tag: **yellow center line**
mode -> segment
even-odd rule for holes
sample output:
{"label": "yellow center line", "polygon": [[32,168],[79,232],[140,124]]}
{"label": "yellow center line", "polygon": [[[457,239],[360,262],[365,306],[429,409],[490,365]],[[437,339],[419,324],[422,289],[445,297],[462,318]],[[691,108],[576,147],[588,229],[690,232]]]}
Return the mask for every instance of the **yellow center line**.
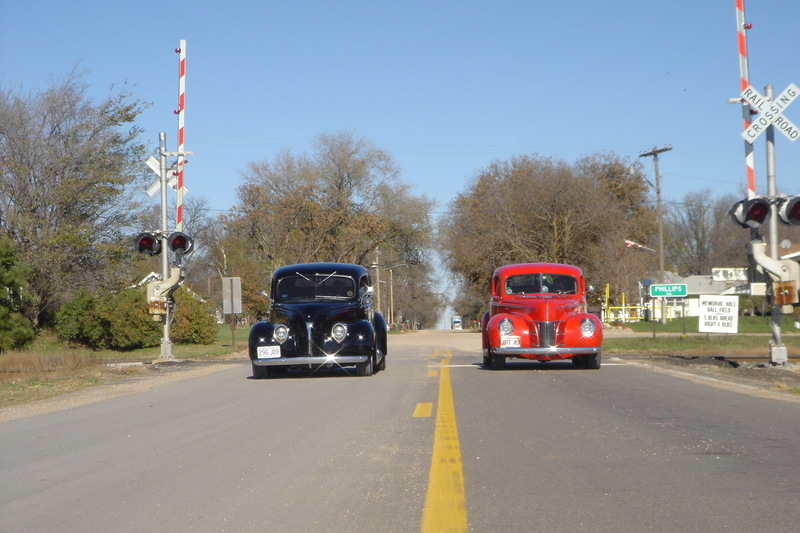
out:
{"label": "yellow center line", "polygon": [[433,449],[421,529],[422,533],[445,532],[467,532],[467,519],[465,493],[461,457],[450,377],[448,357],[442,361]]}

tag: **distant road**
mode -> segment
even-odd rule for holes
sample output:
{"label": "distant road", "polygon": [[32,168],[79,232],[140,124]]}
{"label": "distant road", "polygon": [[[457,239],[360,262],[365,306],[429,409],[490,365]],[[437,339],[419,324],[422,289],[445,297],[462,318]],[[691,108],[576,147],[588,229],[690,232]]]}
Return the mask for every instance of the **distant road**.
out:
{"label": "distant road", "polygon": [[[0,423],[0,532],[154,531],[413,532],[435,523],[438,516],[477,532],[544,531],[638,532],[652,531],[795,531],[800,520],[800,402],[754,396],[742,391],[722,389],[607,357],[601,370],[575,370],[567,365],[510,363],[506,372],[482,369],[478,333],[426,331],[391,336],[387,370],[372,377],[351,377],[342,371],[294,374],[275,380],[252,380],[247,360],[216,372],[85,405]],[[445,469],[447,479],[435,479]]]}

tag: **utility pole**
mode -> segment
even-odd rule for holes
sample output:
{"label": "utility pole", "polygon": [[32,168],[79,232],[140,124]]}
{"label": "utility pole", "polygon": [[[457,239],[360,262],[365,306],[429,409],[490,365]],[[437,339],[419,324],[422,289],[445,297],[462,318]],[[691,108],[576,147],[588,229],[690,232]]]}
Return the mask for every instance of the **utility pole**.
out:
{"label": "utility pole", "polygon": [[[648,151],[640,153],[640,157],[653,157],[656,185],[657,212],[658,236],[659,284],[665,283],[664,260],[663,225],[663,209],[661,195],[661,181],[659,167],[659,154],[672,150],[672,146],[666,146],[662,148],[654,148]],[[661,318],[662,324],[666,324],[666,300],[662,298],[661,307]]]}

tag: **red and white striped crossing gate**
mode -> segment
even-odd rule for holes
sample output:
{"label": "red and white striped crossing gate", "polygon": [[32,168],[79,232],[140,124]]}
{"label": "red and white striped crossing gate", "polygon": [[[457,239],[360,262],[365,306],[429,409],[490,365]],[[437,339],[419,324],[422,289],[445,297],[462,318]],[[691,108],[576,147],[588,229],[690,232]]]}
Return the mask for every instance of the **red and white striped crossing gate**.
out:
{"label": "red and white striped crossing gate", "polygon": [[179,55],[179,90],[178,109],[174,112],[178,116],[177,161],[177,179],[176,190],[177,194],[176,209],[176,231],[183,231],[183,196],[185,192],[184,185],[184,167],[186,162],[184,158],[185,136],[185,86],[186,64],[186,40],[181,40],[176,51]]}

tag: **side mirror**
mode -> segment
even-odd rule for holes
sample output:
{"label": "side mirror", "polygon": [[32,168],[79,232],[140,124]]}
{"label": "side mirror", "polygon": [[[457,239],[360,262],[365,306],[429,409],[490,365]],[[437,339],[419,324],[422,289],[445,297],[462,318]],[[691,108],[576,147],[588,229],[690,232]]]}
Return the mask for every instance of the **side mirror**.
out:
{"label": "side mirror", "polygon": [[374,296],[374,291],[373,287],[365,287],[360,290],[361,294],[360,295],[360,300],[363,305],[371,304]]}

